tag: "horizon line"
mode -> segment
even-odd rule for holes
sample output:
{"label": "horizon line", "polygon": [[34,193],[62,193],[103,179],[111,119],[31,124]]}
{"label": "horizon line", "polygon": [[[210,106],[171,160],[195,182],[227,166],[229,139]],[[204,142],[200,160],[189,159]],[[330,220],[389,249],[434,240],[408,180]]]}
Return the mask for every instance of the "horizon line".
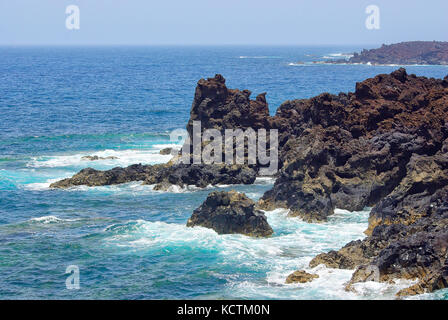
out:
{"label": "horizon line", "polygon": [[251,44],[231,43],[212,43],[208,44],[194,43],[122,43],[45,43],[0,43],[0,47],[126,47],[124,46],[133,47],[229,47],[233,46],[246,47],[301,47],[305,46],[309,47],[336,46],[377,46],[395,44],[405,42],[415,42],[419,41],[426,42],[448,42],[444,40],[407,40],[409,41],[383,42],[350,43],[282,43],[273,44],[271,43],[255,43]]}

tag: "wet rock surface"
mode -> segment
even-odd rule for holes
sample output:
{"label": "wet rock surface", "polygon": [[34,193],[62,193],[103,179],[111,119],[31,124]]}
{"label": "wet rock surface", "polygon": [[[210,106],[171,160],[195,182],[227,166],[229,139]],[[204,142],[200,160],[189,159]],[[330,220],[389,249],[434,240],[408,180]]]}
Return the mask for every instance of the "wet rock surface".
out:
{"label": "wet rock surface", "polygon": [[302,270],[298,270],[289,275],[286,279],[286,284],[297,283],[305,283],[310,282],[317,278],[319,278],[319,275],[307,273],[307,272]]}
{"label": "wet rock surface", "polygon": [[448,244],[448,155],[447,140],[445,140],[441,149],[434,156],[413,155],[406,167],[406,174],[398,186],[388,195],[382,199],[373,207],[369,219],[369,226],[366,232],[368,238],[351,242],[338,251],[332,251],[318,255],[311,261],[310,266],[322,264],[332,268],[351,269],[356,269],[347,287],[349,290],[354,283],[367,281],[371,274],[366,269],[377,268],[379,281],[388,282],[398,279],[417,279],[418,283],[397,293],[398,296],[419,294],[448,287],[448,256],[447,252]]}
{"label": "wet rock surface", "polygon": [[143,181],[143,184],[155,184],[155,190],[166,190],[173,185],[184,187],[190,185],[203,188],[209,185],[228,184],[252,184],[256,178],[256,171],[245,166],[209,165],[191,165],[181,164],[169,165],[165,164],[155,165],[143,165],[139,164],[129,166],[125,168],[117,167],[110,170],[102,171],[89,168],[83,169],[72,177],[54,183],[49,186],[52,188],[67,188],[80,185],[93,186],[98,186],[119,184],[137,181]]}
{"label": "wet rock surface", "polygon": [[187,223],[188,227],[200,226],[213,229],[219,234],[242,234],[255,237],[267,237],[272,235],[273,231],[267,221],[266,217],[262,211],[255,209],[255,202],[243,194],[233,191],[227,192],[214,192],[210,193],[204,203],[194,211]]}

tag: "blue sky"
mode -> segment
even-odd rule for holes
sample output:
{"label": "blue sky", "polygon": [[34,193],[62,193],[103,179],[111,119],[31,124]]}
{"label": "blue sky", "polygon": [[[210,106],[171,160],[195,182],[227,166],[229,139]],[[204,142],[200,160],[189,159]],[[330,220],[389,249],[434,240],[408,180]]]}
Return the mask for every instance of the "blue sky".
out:
{"label": "blue sky", "polygon": [[[0,0],[0,45],[7,45],[217,45],[311,45],[376,44],[415,40],[448,40],[448,0],[367,0],[255,0],[71,0]],[[72,4],[78,5],[80,10],[80,30],[68,30],[65,26],[66,15],[65,7]],[[380,8],[380,30],[369,30],[365,27],[366,7],[373,4]]]}

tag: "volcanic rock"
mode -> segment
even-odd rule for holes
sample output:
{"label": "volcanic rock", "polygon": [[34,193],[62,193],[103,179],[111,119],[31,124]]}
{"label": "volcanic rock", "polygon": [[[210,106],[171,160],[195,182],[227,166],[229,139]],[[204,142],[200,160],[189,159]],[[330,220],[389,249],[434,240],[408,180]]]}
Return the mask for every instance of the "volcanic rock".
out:
{"label": "volcanic rock", "polygon": [[448,42],[430,41],[412,41],[410,42],[404,42],[388,45],[383,44],[380,48],[368,50],[364,49],[360,54],[356,53],[347,61],[345,60],[341,60],[329,61],[335,63],[370,63],[376,65],[394,64],[403,65],[448,65]]}
{"label": "volcanic rock", "polygon": [[317,278],[319,278],[319,275],[313,274],[308,273],[302,270],[298,270],[289,275],[286,280],[286,284],[297,283],[305,283],[310,282]]}
{"label": "volcanic rock", "polygon": [[200,121],[202,129],[217,129],[221,131],[225,129],[249,128],[256,129],[263,128],[267,129],[270,127],[269,122],[269,110],[264,93],[258,95],[254,101],[250,99],[251,92],[248,90],[228,89],[225,84],[225,78],[218,73],[214,78],[202,79],[198,81],[187,127],[190,137],[193,137],[193,121]]}
{"label": "volcanic rock", "polygon": [[242,234],[255,237],[267,237],[272,235],[273,231],[267,221],[266,217],[263,212],[255,209],[255,203],[245,195],[234,191],[227,192],[214,192],[210,193],[204,203],[194,211],[187,223],[188,227],[200,226],[213,229],[219,234]]}
{"label": "volcanic rock", "polygon": [[[228,89],[221,74],[198,82],[187,129],[192,136],[193,120],[201,121],[202,130],[214,128],[221,132],[226,129],[247,128],[277,129],[279,134],[279,172],[273,188],[265,193],[258,204],[261,209],[269,210],[280,207],[290,209],[290,215],[300,217],[307,221],[325,221],[337,208],[356,211],[373,206],[365,239],[350,242],[339,250],[320,254],[311,261],[310,266],[324,264],[329,267],[355,270],[349,285],[369,279],[371,267],[379,270],[379,281],[391,281],[395,279],[419,279],[417,284],[398,293],[400,295],[421,293],[447,287],[448,279],[447,248],[448,236],[448,77],[440,79],[418,77],[401,68],[389,74],[381,74],[356,84],[354,92],[335,95],[325,93],[310,99],[284,101],[273,117],[270,116],[264,93],[250,100],[250,91]],[[181,164],[175,156],[169,164],[149,166],[137,165],[103,171],[86,168],[72,178],[53,183],[52,187],[64,188],[75,185],[102,185],[138,181],[155,185],[156,189],[165,189],[172,185],[195,185],[200,187],[219,184],[254,183],[260,164],[233,166],[229,165]],[[267,236],[273,233],[264,215],[255,209],[252,201],[240,194],[212,193],[193,214],[187,225],[200,225],[214,229],[219,233],[240,233],[258,236]]]}
{"label": "volcanic rock", "polygon": [[441,148],[444,140],[448,135],[448,128],[446,115],[448,111],[448,87],[442,80],[430,79],[407,74],[403,68],[388,75],[382,74],[358,84],[355,93],[334,95],[323,94],[311,99],[288,101],[281,106],[271,121],[273,127],[277,127],[280,132],[280,164],[282,168],[273,188],[265,193],[260,202],[261,208],[270,209],[277,207],[290,208],[290,215],[302,217],[305,221],[325,221],[327,217],[333,213],[335,207],[357,212],[367,206],[373,206],[392,192],[406,175],[407,166],[413,155],[433,155]]}
{"label": "volcanic rock", "polygon": [[182,187],[189,185],[193,185],[199,187],[205,187],[209,185],[226,184],[252,184],[256,178],[256,171],[251,168],[243,166],[213,165],[206,165],[202,164],[196,165],[179,164],[171,165],[166,164],[152,165],[144,165],[139,164],[129,166],[125,168],[117,167],[110,170],[103,171],[87,168],[82,170],[71,178],[64,179],[50,185],[50,188],[67,188],[80,185],[95,186],[111,185],[143,180],[143,184],[156,184],[155,190],[167,190],[170,186],[175,185]]}

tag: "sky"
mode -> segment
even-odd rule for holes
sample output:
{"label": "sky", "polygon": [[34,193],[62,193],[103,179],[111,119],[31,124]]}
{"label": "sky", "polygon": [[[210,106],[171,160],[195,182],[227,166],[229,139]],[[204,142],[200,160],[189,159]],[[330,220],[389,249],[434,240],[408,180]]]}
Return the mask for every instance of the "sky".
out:
{"label": "sky", "polygon": [[[351,45],[391,43],[414,40],[448,40],[448,0],[442,0],[294,0],[92,0],[0,0],[0,45]],[[368,16],[365,11],[368,5],[376,5],[379,9],[380,24],[378,29],[367,29],[365,23]],[[66,24],[66,8],[71,4],[79,7],[79,29],[67,29]]]}

